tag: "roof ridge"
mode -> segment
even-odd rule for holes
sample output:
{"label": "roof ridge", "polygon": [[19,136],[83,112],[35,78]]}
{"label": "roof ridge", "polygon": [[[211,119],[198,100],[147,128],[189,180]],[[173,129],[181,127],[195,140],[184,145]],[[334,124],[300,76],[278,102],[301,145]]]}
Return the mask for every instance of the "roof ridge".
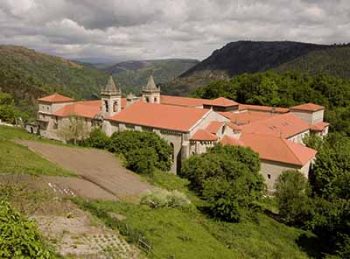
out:
{"label": "roof ridge", "polygon": [[[297,160],[300,164],[304,164],[303,163],[300,159],[294,152],[291,147],[290,144],[296,144],[296,143],[290,141],[286,139],[282,139],[283,141],[286,145],[288,149]],[[300,145],[303,147],[305,147],[299,144],[296,145]]]}

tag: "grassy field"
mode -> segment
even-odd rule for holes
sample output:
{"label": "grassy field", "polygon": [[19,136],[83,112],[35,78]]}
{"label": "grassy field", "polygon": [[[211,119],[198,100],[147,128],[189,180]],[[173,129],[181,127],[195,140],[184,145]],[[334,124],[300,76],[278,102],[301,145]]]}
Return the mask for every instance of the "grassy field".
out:
{"label": "grassy field", "polygon": [[66,176],[71,176],[75,175],[71,172],[62,168],[57,165],[50,162],[31,151],[28,148],[13,142],[14,139],[27,139],[31,140],[38,139],[38,137],[31,135],[27,133],[22,129],[6,127],[0,126],[0,173],[17,174],[45,175]]}
{"label": "grassy field", "polygon": [[[147,206],[122,202],[107,202],[103,201],[91,202],[80,200],[76,202],[84,209],[88,210],[93,214],[104,221],[108,226],[119,228],[113,221],[122,222],[143,235],[152,247],[151,258],[308,258],[307,248],[300,247],[301,240],[310,240],[314,237],[309,233],[280,223],[263,213],[257,213],[255,220],[246,219],[239,223],[220,222],[208,217],[195,208],[187,210],[164,208],[152,209]],[[149,182],[169,190],[178,190],[184,192],[195,205],[200,205],[200,200],[186,188],[187,181],[172,175],[156,172]],[[111,214],[118,215],[122,220],[110,217]]]}

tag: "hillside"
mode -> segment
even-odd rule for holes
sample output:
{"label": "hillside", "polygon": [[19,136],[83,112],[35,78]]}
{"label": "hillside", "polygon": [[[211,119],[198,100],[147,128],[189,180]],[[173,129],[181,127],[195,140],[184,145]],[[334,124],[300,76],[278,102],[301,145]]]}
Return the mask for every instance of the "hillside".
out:
{"label": "hillside", "polygon": [[313,51],[305,55],[283,64],[274,70],[284,72],[289,71],[304,72],[308,72],[312,74],[320,73],[324,73],[337,76],[346,79],[350,79],[350,44],[346,44],[348,45],[330,47],[322,50]]}
{"label": "hillside", "polygon": [[268,42],[236,41],[228,44],[222,48],[213,52],[212,55],[184,73],[180,77],[166,85],[163,89],[168,93],[183,95],[187,94],[199,86],[204,86],[209,82],[214,80],[227,78],[244,73],[262,72],[271,69],[276,69],[277,71],[300,70],[313,73],[326,72],[330,74],[348,78],[350,77],[349,63],[350,49],[349,45],[342,46],[334,45],[321,45],[305,43],[282,41],[284,42]]}
{"label": "hillside", "polygon": [[12,94],[17,102],[17,105],[26,110],[33,107],[38,97],[47,94],[52,93],[56,91],[77,98],[91,98],[97,95],[101,86],[104,85],[107,78],[106,74],[93,68],[87,67],[77,63],[58,57],[52,56],[22,47],[16,46],[0,45],[0,89],[4,92]]}
{"label": "hillside", "polygon": [[101,64],[97,67],[106,72],[113,75],[115,79],[121,86],[125,92],[132,91],[136,94],[140,93],[141,87],[145,85],[150,74],[154,74],[153,75],[157,83],[166,83],[172,80],[194,66],[199,63],[199,61],[190,59],[166,59],[162,60],[155,60],[133,61],[129,61],[118,63],[114,65],[109,67],[101,68]]}

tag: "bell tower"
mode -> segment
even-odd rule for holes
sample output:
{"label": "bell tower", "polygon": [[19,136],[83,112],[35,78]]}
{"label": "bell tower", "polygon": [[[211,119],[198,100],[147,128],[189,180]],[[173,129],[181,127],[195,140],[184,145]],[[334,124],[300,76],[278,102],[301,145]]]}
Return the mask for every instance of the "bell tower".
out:
{"label": "bell tower", "polygon": [[103,117],[106,118],[112,116],[121,111],[121,92],[120,88],[116,86],[112,77],[111,75],[105,87],[101,92],[102,112]]}
{"label": "bell tower", "polygon": [[152,75],[151,75],[148,80],[148,82],[146,86],[142,88],[142,99],[144,102],[153,103],[160,103],[160,88],[156,86]]}

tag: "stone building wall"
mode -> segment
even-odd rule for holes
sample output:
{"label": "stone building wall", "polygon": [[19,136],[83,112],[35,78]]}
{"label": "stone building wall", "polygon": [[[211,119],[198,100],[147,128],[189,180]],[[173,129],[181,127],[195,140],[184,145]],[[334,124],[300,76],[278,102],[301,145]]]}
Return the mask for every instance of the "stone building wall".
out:
{"label": "stone building wall", "polygon": [[307,179],[310,166],[311,160],[302,167],[295,165],[287,164],[273,161],[265,160],[261,160],[261,171],[260,171],[264,178],[269,192],[273,192],[275,189],[275,183],[280,174],[285,171],[288,170],[299,170]]}

